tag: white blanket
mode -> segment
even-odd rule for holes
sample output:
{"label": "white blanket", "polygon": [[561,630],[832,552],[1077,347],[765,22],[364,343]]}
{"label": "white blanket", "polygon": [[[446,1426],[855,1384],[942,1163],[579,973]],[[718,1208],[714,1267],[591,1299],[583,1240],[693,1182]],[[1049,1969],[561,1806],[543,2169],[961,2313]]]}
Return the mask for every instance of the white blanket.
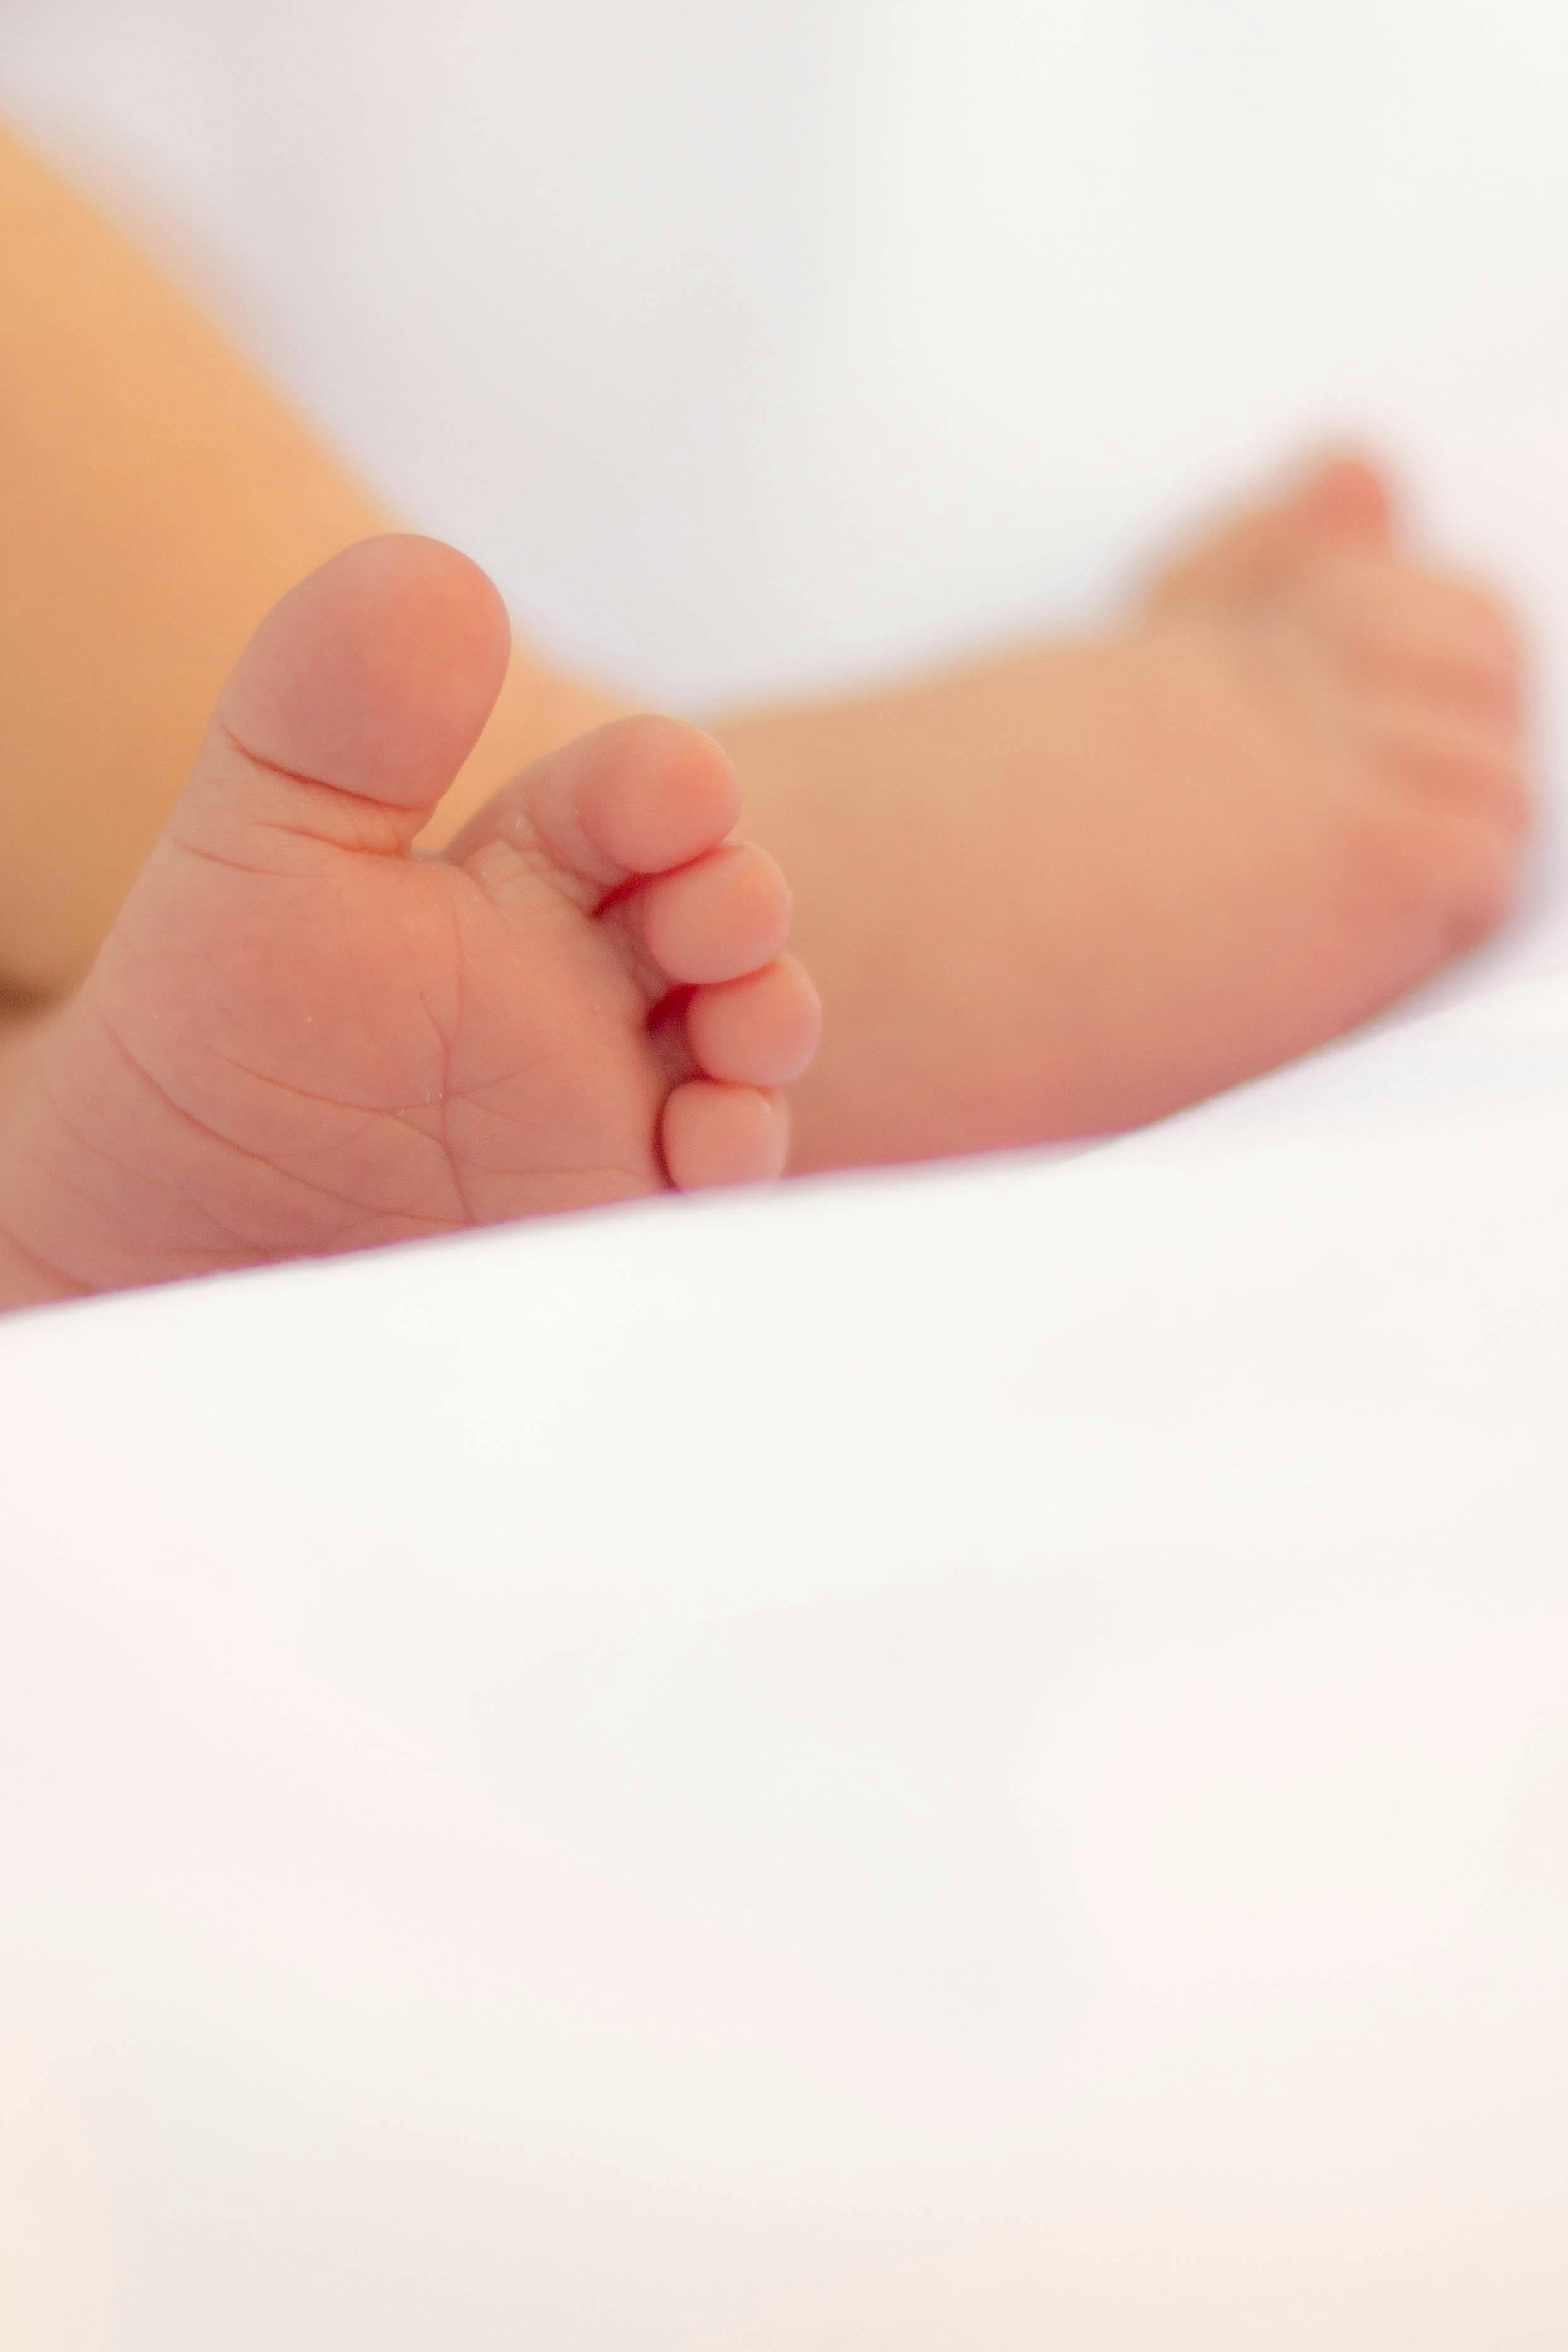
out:
{"label": "white blanket", "polygon": [[[1052,1166],[1027,1159],[698,1208],[679,1204],[68,1310],[0,1328],[0,2341],[33,2352],[1543,2352],[1568,2341],[1568,1738],[1562,1693],[1568,1599],[1568,981],[1537,976],[1353,1046],[1145,1137]],[[1333,0],[1289,20],[1208,0],[712,5],[13,0],[0,26],[0,100],[121,195],[417,518],[469,543],[564,646],[668,698],[779,683],[1092,604],[1148,524],[1333,413],[1407,446],[1434,517],[1531,598],[1550,683],[1568,649],[1568,316],[1562,292],[1568,33],[1544,5]],[[1551,964],[1563,933],[1545,868],[1535,924],[1457,985]]]}
{"label": "white blanket", "polygon": [[766,2346],[942,2347],[1521,2352],[1568,2337],[1568,1757],[1563,1409],[1568,1397],[1568,985],[1537,982],[1353,1049],[1146,1137],[1051,1168],[1010,1161],[700,1209],[677,1204],[55,1312],[0,1333],[0,1425],[7,1433],[0,1700],[5,2015],[33,2089],[16,2126],[74,2150],[53,2241],[90,2246],[115,2352]]}

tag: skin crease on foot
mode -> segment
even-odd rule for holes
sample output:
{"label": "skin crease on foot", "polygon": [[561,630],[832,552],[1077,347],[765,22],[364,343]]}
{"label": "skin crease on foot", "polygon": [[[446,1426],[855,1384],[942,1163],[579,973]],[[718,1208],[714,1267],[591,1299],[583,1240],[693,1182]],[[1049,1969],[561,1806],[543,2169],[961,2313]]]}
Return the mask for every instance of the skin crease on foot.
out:
{"label": "skin crease on foot", "polygon": [[785,947],[790,897],[767,853],[726,840],[739,804],[730,764],[708,738],[672,719],[622,719],[547,756],[491,800],[441,856],[412,846],[483,727],[506,670],[510,633],[496,591],[465,559],[431,541],[391,537],[349,550],[296,589],[267,621],[229,683],[192,780],[82,989],[36,1036],[12,1097],[0,1153],[0,1303],[20,1304],[348,1249],[650,1194],[777,1177],[788,1150],[781,1088],[809,1065],[820,1029],[815,991]]}

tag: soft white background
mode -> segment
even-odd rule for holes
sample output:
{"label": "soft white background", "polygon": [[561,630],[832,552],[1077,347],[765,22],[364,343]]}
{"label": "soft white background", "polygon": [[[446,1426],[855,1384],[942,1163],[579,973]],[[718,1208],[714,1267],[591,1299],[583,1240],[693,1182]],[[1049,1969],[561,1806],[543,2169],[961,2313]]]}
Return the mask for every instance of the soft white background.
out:
{"label": "soft white background", "polygon": [[[1111,607],[1161,538],[1326,432],[1354,432],[1394,457],[1431,544],[1508,587],[1539,640],[1540,781],[1554,803],[1565,763],[1560,678],[1568,672],[1568,17],[1543,0],[9,0],[0,17],[0,102],[108,199],[416,525],[451,536],[494,571],[522,622],[546,647],[653,701],[680,707],[847,680]],[[1568,945],[1568,911],[1546,922],[1564,866],[1550,827],[1509,962],[1553,961]]]}
{"label": "soft white background", "polygon": [[422,521],[461,538],[559,642],[653,694],[694,697],[841,672],[950,639],[1083,609],[1195,499],[1224,488],[1326,426],[1357,426],[1385,439],[1420,487],[1423,512],[1464,552],[1503,571],[1555,628],[1568,609],[1563,416],[1568,399],[1568,24],[1555,0],[1318,0],[1310,9],[1215,0],[8,0],[0,26],[0,92],[16,113],[115,194],[353,455]]}
{"label": "soft white background", "polygon": [[[0,1333],[0,1823],[6,2026],[0,2068],[0,2275],[26,2352],[1558,2352],[1568,2336],[1568,1758],[1563,1703],[1568,1276],[1568,997],[1546,982],[1381,1040],[1113,1152],[638,1215],[78,1309]],[[1100,604],[1155,529],[1327,424],[1371,430],[1403,454],[1429,525],[1523,595],[1540,633],[1549,720],[1568,643],[1568,19],[1543,4],[819,0],[501,6],[498,0],[11,0],[0,23],[0,98],[133,218],[413,519],[470,545],[552,643],[664,698],[825,678]]]}

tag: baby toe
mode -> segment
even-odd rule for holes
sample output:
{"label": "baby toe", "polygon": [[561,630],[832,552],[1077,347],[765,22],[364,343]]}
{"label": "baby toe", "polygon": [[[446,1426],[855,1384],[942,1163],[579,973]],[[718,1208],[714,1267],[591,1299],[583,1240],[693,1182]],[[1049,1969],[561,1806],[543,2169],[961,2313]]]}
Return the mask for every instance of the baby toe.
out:
{"label": "baby toe", "polygon": [[1518,718],[1523,698],[1524,659],[1519,636],[1497,601],[1467,582],[1384,563],[1341,565],[1331,589],[1343,653],[1355,682],[1373,691],[1396,691],[1439,705],[1499,718]]}
{"label": "baby toe", "polygon": [[687,1045],[695,1062],[709,1077],[750,1087],[784,1087],[802,1076],[815,1055],[821,1030],[821,999],[801,964],[786,955],[738,981],[697,990],[686,1012]]}
{"label": "baby toe", "polygon": [[1375,698],[1364,719],[1366,742],[1381,777],[1394,787],[1431,805],[1481,818],[1516,835],[1529,824],[1531,807],[1522,746],[1515,728],[1409,695]]}
{"label": "baby toe", "polygon": [[790,896],[779,867],[767,853],[748,844],[725,845],[681,871],[656,878],[622,905],[623,919],[633,926],[643,953],[670,982],[697,986],[733,982],[757,971],[781,952],[788,936],[791,912]]}
{"label": "baby toe", "polygon": [[787,1108],[777,1097],[756,1087],[695,1079],[674,1088],[664,1109],[661,1139],[666,1172],[673,1187],[684,1191],[772,1181],[783,1174],[788,1156],[789,1125]]}
{"label": "baby toe", "polygon": [[1458,815],[1431,818],[1425,828],[1422,854],[1416,860],[1443,932],[1446,952],[1462,952],[1479,944],[1498,929],[1511,908],[1518,887],[1519,859],[1513,845],[1493,827]]}

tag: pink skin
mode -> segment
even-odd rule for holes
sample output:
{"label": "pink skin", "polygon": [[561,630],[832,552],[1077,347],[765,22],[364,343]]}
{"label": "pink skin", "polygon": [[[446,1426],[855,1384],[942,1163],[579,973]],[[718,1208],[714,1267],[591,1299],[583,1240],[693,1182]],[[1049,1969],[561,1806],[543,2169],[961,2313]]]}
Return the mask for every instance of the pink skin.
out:
{"label": "pink skin", "polygon": [[718,746],[689,726],[657,719],[621,719],[544,759],[494,797],[439,857],[412,846],[481,731],[505,675],[510,632],[497,592],[466,560],[434,541],[394,536],[352,548],[298,587],[266,622],[232,677],[187,790],[81,991],[41,1033],[14,1095],[0,1150],[0,1303],[22,1303],[365,1246],[674,1190],[768,1181],[783,1171],[789,1126],[779,1091],[810,1065],[821,1025],[815,991],[785,948],[790,898],[766,853],[724,840],[739,812],[736,779]]}
{"label": "pink skin", "polygon": [[925,681],[742,719],[720,730],[746,785],[748,827],[781,857],[797,892],[799,943],[831,1012],[823,1050],[794,1100],[793,1164],[803,1171],[1113,1133],[1163,1116],[1314,1048],[1379,1012],[1494,929],[1511,904],[1530,815],[1527,667],[1518,632],[1499,600],[1414,548],[1375,467],[1344,454],[1202,538],[1172,564],[1119,629],[999,654]]}

